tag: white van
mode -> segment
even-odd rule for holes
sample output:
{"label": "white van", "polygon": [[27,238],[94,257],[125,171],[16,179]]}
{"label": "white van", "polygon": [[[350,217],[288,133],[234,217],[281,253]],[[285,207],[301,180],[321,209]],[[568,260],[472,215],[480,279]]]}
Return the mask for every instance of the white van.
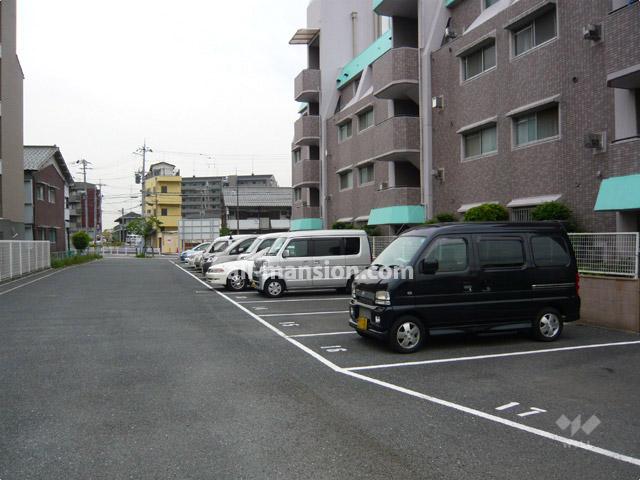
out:
{"label": "white van", "polygon": [[275,298],[282,296],[286,290],[335,288],[348,291],[355,276],[370,265],[371,261],[370,247],[366,233],[361,230],[319,230],[292,232],[276,239],[267,254],[255,261],[252,286],[265,295]]}

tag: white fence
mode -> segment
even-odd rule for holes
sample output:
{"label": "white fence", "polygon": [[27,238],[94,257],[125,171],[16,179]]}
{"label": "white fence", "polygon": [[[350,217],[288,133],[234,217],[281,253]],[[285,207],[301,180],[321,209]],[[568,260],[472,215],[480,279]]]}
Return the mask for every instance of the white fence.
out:
{"label": "white fence", "polygon": [[[586,274],[608,275],[638,278],[639,274],[639,256],[640,246],[639,233],[570,233],[569,235],[575,252],[579,271]],[[397,237],[389,236],[370,237],[372,255],[374,259]]]}
{"label": "white fence", "polygon": [[50,268],[51,263],[50,254],[50,243],[47,241],[5,241],[0,241],[0,282],[45,269]]}
{"label": "white fence", "polygon": [[621,276],[638,278],[638,257],[640,246],[638,233],[576,233],[569,234],[577,258],[578,268],[581,273]]}

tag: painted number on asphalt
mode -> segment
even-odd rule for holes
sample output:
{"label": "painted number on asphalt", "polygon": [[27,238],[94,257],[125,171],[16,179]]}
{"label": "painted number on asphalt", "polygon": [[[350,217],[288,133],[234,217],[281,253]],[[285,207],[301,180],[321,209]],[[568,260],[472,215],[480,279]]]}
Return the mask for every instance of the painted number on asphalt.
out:
{"label": "painted number on asphalt", "polygon": [[[546,412],[546,410],[535,407],[530,407],[528,411],[525,411],[517,414],[517,416],[522,417],[526,417]],[[511,402],[506,404],[505,404],[495,408],[495,410],[499,411],[503,411],[508,410],[520,405],[520,402]]]}
{"label": "painted number on asphalt", "polygon": [[300,325],[298,323],[289,321],[290,322],[280,322],[279,325],[283,327],[296,327]]}
{"label": "painted number on asphalt", "polygon": [[339,345],[335,345],[333,346],[322,346],[321,349],[327,352],[332,353],[345,352],[348,350],[347,349]]}

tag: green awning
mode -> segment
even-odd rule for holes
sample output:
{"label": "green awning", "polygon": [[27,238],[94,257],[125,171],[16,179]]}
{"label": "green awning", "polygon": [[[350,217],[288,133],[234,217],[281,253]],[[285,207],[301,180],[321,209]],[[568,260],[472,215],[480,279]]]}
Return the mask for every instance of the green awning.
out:
{"label": "green awning", "polygon": [[600,187],[594,211],[615,211],[640,209],[640,174],[626,176],[614,177],[603,180]]}
{"label": "green awning", "polygon": [[405,205],[401,206],[395,206],[373,209],[371,211],[369,217],[368,225],[392,225],[415,224],[420,224],[425,222],[425,208],[421,205]]}
{"label": "green awning", "polygon": [[346,65],[345,65],[337,79],[337,88],[341,89],[362,72],[366,68],[392,48],[393,40],[393,36],[390,29],[375,41],[361,53]]}
{"label": "green awning", "polygon": [[321,218],[304,218],[302,219],[296,219],[291,221],[290,231],[313,230],[319,230],[323,228],[323,222]]}

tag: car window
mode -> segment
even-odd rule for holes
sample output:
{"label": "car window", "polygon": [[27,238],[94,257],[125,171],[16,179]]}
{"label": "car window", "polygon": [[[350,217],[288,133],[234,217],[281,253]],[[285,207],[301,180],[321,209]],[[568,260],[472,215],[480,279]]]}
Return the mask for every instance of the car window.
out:
{"label": "car window", "polygon": [[276,239],[266,239],[262,241],[257,248],[256,251],[260,251],[271,247],[274,243]]}
{"label": "car window", "polygon": [[251,246],[255,239],[251,238],[246,240],[242,241],[231,250],[230,254],[235,255],[244,253]]}
{"label": "car window", "polygon": [[294,239],[289,242],[285,249],[288,253],[288,257],[294,258],[297,257],[305,257],[309,256],[309,241],[306,239]]}
{"label": "car window", "polygon": [[360,252],[360,237],[346,237],[345,240],[345,255],[358,255]]}
{"label": "car window", "polygon": [[534,236],[531,240],[534,261],[537,266],[566,266],[570,264],[571,260],[568,250],[568,246],[562,237],[556,236]]}
{"label": "car window", "polygon": [[277,254],[282,246],[286,240],[286,238],[282,237],[279,238],[278,237],[269,250],[266,255],[268,256],[272,256],[277,255]]}
{"label": "car window", "polygon": [[466,239],[462,238],[447,238],[438,238],[429,248],[425,259],[429,262],[438,261],[438,267],[437,272],[440,273],[464,271],[468,266],[468,245]]}
{"label": "car window", "polygon": [[378,257],[373,261],[373,265],[380,265],[390,267],[395,265],[403,267],[408,265],[419,252],[427,239],[425,237],[409,236],[401,236],[394,240],[390,245],[386,247]]}
{"label": "car window", "polygon": [[490,239],[481,239],[478,244],[480,265],[484,268],[501,267],[517,267],[523,265],[525,262],[523,243],[520,238],[492,238]]}
{"label": "car window", "polygon": [[210,253],[217,253],[222,251],[226,249],[228,245],[228,241],[221,241],[213,244],[210,249]]}
{"label": "car window", "polygon": [[341,255],[342,247],[342,239],[338,237],[334,238],[321,238],[310,240],[313,244],[314,248],[314,256],[336,256]]}

